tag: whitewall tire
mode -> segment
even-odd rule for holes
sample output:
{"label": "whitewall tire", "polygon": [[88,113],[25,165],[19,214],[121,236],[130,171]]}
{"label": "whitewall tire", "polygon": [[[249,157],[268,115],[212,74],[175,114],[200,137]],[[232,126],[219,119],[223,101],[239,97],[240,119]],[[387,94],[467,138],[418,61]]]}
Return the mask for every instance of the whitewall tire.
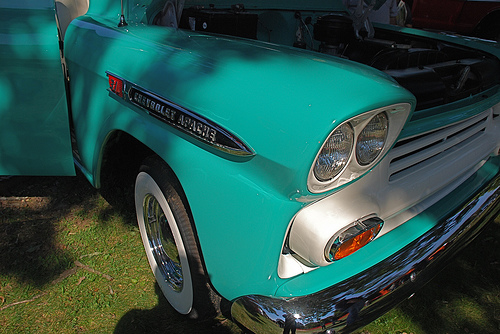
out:
{"label": "whitewall tire", "polygon": [[188,314],[194,318],[213,314],[219,310],[215,302],[220,302],[220,298],[215,294],[210,285],[204,270],[187,203],[180,186],[172,171],[163,161],[156,157],[150,157],[145,160],[136,178],[135,189],[135,204],[139,228],[148,261],[158,284],[167,300],[175,310],[182,314]]}

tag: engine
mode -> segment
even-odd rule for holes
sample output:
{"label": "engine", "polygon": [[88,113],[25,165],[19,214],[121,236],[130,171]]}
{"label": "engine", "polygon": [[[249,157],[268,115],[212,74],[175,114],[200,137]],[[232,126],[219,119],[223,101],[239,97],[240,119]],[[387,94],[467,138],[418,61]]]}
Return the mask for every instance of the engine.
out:
{"label": "engine", "polygon": [[417,109],[425,109],[452,102],[481,93],[499,82],[500,63],[495,59],[479,52],[443,43],[438,43],[434,41],[384,30],[376,31],[373,38],[357,34],[354,29],[352,20],[347,16],[340,14],[332,14],[319,17],[314,25],[314,39],[320,43],[318,51],[324,53],[344,58],[371,66],[387,73],[416,96],[418,102]]}
{"label": "engine", "polygon": [[[498,60],[484,53],[452,44],[389,30],[374,30],[372,24],[353,22],[352,17],[344,13],[333,13],[317,17],[313,24],[311,16],[303,20],[299,12],[295,12],[295,18],[299,23],[297,31],[290,31],[289,35],[296,35],[295,47],[309,48],[319,52],[365,64],[380,70],[393,77],[397,82],[415,95],[417,99],[417,110],[430,108],[456,101],[484,92],[498,83],[500,79],[500,65]],[[167,7],[173,2],[168,0],[166,6],[154,19],[155,24],[172,26],[190,30],[229,35],[258,40],[258,26],[265,26],[258,13],[247,11],[244,5],[240,4],[227,9],[197,7],[183,8]],[[306,31],[312,36],[309,44],[304,42]],[[366,27],[365,32],[358,27]]]}

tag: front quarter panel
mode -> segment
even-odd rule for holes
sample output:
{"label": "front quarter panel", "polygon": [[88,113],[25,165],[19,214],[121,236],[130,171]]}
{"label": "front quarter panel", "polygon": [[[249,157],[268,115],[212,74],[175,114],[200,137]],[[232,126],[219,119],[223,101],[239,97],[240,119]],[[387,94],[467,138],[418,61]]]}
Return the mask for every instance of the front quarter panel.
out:
{"label": "front quarter panel", "polygon": [[[365,111],[400,102],[414,103],[414,98],[388,77],[367,67],[321,55],[263,43],[196,34],[180,30],[140,25],[117,28],[115,21],[89,16],[72,22],[66,36],[68,66],[71,74],[73,111],[82,164],[93,176],[96,183],[102,145],[109,134],[116,130],[125,131],[145,144],[163,158],[175,172],[187,196],[194,219],[206,266],[212,283],[225,298],[232,299],[243,294],[255,293],[271,295],[282,282],[277,273],[278,259],[289,222],[299,209],[316,198],[307,191],[307,175],[318,150],[328,135],[339,122]],[[215,152],[202,143],[151,116],[110,92],[106,72],[111,73],[208,119],[218,124],[242,140],[255,152],[255,156],[243,160]]]}

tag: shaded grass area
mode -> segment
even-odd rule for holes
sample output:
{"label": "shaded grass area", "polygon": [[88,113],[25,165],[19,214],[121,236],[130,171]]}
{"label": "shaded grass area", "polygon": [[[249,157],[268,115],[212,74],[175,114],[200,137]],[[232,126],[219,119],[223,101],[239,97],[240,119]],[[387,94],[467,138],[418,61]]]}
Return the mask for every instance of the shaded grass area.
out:
{"label": "shaded grass area", "polygon": [[0,333],[80,333],[239,333],[238,328],[231,322],[221,317],[202,323],[194,321],[178,314],[170,307],[157,286],[146,259],[134,215],[111,206],[94,190],[82,176],[68,178],[38,177],[14,177],[0,182]]}
{"label": "shaded grass area", "polygon": [[[154,280],[144,254],[135,218],[131,213],[108,204],[82,176],[72,177],[14,177],[0,181],[0,333],[232,333],[241,333],[240,329],[230,320],[222,316],[201,323],[177,314],[166,302]],[[392,311],[356,333],[500,333],[500,218],[496,223],[492,224],[424,289]]]}

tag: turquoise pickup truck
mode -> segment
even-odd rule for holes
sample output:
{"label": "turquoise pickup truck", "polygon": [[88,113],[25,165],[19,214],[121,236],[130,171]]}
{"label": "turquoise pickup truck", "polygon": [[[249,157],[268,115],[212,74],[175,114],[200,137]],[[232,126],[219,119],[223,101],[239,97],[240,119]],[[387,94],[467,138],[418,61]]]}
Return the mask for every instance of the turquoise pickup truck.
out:
{"label": "turquoise pickup truck", "polygon": [[232,316],[241,326],[255,333],[345,333],[368,323],[422,286],[500,210],[500,48],[496,43],[371,23],[368,15],[385,1],[360,1],[348,12],[341,1],[249,0],[244,3],[195,0],[0,0],[0,92],[0,175],[74,175],[79,169],[97,189],[118,192],[130,188],[147,259],[163,293],[175,311],[200,318],[218,311],[221,303],[230,304]]}

